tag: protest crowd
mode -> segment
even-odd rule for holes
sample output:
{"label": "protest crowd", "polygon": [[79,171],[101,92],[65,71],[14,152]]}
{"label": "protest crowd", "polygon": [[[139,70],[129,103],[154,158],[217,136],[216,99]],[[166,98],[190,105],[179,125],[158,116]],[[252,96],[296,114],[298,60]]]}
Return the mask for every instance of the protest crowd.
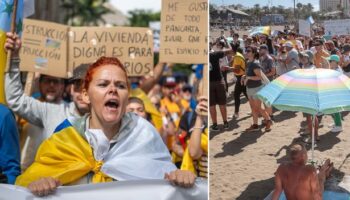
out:
{"label": "protest crowd", "polygon": [[[245,129],[241,134],[251,134],[256,131],[270,132],[274,127],[274,114],[277,110],[267,105],[257,96],[258,92],[272,81],[283,75],[296,69],[332,69],[350,77],[350,37],[346,35],[329,35],[323,26],[310,24],[311,30],[311,36],[301,35],[297,26],[291,29],[286,25],[284,30],[271,30],[271,27],[258,27],[248,32],[233,29],[220,31],[220,35],[212,36],[210,42],[210,115],[212,123],[210,127],[211,133],[229,131],[233,121],[235,127],[240,123],[242,116],[248,115],[247,118],[252,120],[251,126]],[[320,113],[313,119],[312,114],[302,113],[306,126],[301,127],[300,137],[302,142],[290,146],[290,153],[291,165],[282,164],[275,174],[275,189],[271,199],[279,199],[283,190],[288,199],[322,199],[323,185],[333,167],[329,159],[318,169],[319,173],[312,181],[312,189],[305,180],[305,186],[302,177],[312,177],[316,171],[314,167],[305,167],[308,160],[306,146],[311,146],[312,131],[314,132],[316,148],[319,141],[318,128],[324,115]],[[329,131],[333,133],[343,132],[343,118],[342,113],[330,114],[334,121],[329,126]],[[240,112],[241,102],[245,98],[250,106],[250,113]],[[234,116],[228,116],[228,109],[230,105],[234,106]],[[218,124],[217,118],[221,114],[223,125]],[[233,96],[234,103],[228,104],[227,99]],[[232,84],[234,88],[232,92],[228,89]],[[217,105],[221,113],[217,112]],[[258,118],[262,119],[260,124]]]}

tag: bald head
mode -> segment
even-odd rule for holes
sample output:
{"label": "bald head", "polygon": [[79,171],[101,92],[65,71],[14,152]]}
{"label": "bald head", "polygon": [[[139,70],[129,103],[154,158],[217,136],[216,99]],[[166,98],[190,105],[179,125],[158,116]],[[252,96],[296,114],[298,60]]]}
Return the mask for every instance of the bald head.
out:
{"label": "bald head", "polygon": [[294,144],[290,147],[289,152],[290,157],[293,162],[295,161],[296,162],[306,162],[307,159],[306,154],[307,156],[307,151],[304,145],[302,144],[296,143],[298,144]]}

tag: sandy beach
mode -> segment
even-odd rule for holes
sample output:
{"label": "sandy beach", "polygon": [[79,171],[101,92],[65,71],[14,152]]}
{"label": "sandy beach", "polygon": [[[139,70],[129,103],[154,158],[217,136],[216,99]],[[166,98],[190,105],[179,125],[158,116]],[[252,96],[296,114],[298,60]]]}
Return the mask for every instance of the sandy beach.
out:
{"label": "sandy beach", "polygon": [[[215,200],[257,200],[262,199],[270,193],[274,186],[273,178],[275,171],[281,162],[287,162],[286,148],[293,143],[301,140],[299,133],[305,124],[302,114],[297,112],[282,112],[278,111],[274,113],[275,119],[271,132],[265,133],[264,130],[250,133],[243,131],[251,125],[253,119],[246,113],[250,113],[250,107],[243,94],[241,98],[242,102],[239,119],[229,119],[230,130],[223,130],[221,115],[218,111],[218,123],[221,131],[215,132],[210,132],[210,199]],[[328,125],[334,122],[330,116],[323,116],[322,125],[319,130],[320,140],[318,146],[315,150],[315,160],[321,162],[329,157],[334,164],[335,168],[332,173],[333,179],[341,181],[345,175],[350,175],[350,136],[350,114],[343,113],[344,117],[343,126],[343,131],[339,133],[331,133]],[[229,88],[229,92],[227,108],[229,118],[234,114],[233,82]],[[228,80],[233,81],[233,74],[229,74]],[[311,151],[308,151],[309,159],[311,159]],[[306,147],[310,149],[311,145]]]}

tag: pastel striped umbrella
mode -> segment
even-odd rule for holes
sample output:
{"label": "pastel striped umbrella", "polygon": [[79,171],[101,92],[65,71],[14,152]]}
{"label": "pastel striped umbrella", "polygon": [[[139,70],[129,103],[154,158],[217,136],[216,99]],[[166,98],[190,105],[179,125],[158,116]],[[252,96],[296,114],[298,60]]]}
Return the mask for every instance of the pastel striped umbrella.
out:
{"label": "pastel striped umbrella", "polygon": [[[257,95],[266,105],[273,106],[279,110],[292,111],[299,111],[313,115],[314,120],[317,113],[330,114],[345,111],[350,111],[350,80],[348,77],[337,71],[329,69],[295,69],[279,77],[260,90]],[[314,159],[314,131],[312,131],[312,162]]]}
{"label": "pastel striped umbrella", "polygon": [[329,69],[295,69],[277,78],[258,92],[258,97],[268,105],[273,106],[279,110],[294,111],[299,111],[313,115],[318,113],[329,114],[345,111],[350,111],[350,80],[348,77],[337,71]]}

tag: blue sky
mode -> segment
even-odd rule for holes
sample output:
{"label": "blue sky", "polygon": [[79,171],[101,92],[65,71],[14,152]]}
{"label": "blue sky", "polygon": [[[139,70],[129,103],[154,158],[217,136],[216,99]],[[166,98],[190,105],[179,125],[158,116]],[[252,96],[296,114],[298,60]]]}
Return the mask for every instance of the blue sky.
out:
{"label": "blue sky", "polygon": [[[243,0],[245,1],[239,0],[209,0],[211,4],[222,5],[222,4],[226,5],[237,4],[239,3],[243,5],[243,6],[252,7],[256,4],[260,4],[262,6],[270,5],[275,6],[282,5],[286,7],[293,7],[293,0]],[[313,5],[314,9],[315,10],[319,10],[319,0],[295,0],[297,5],[298,2],[305,4],[310,3]]]}
{"label": "blue sky", "polygon": [[129,13],[128,12],[128,11],[136,9],[147,9],[157,12],[161,10],[161,0],[109,0],[110,3],[125,14]]}

